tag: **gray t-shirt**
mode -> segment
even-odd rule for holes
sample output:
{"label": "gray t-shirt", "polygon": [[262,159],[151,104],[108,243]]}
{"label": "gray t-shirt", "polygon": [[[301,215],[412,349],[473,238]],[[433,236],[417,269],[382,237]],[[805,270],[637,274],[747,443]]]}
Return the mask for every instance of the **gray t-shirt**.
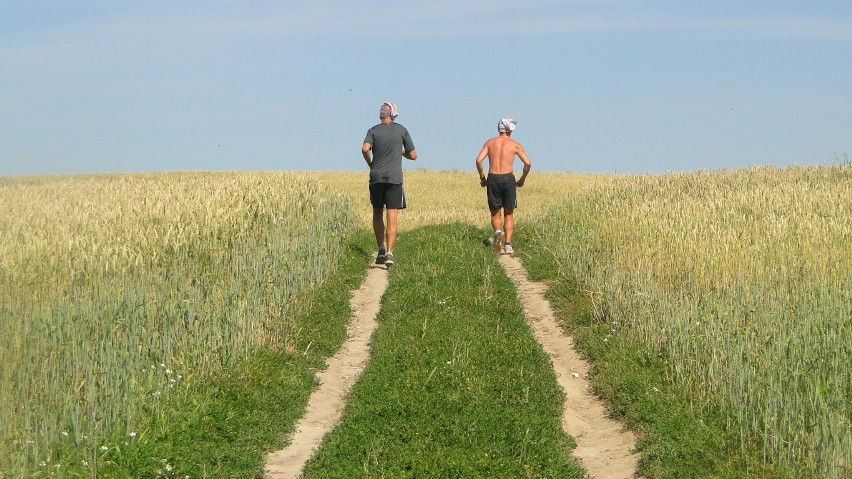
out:
{"label": "gray t-shirt", "polygon": [[402,156],[403,150],[407,153],[415,149],[414,144],[408,131],[405,127],[397,123],[391,122],[377,124],[368,130],[364,143],[372,144],[372,163],[370,173],[370,184],[380,183],[403,184],[402,164]]}

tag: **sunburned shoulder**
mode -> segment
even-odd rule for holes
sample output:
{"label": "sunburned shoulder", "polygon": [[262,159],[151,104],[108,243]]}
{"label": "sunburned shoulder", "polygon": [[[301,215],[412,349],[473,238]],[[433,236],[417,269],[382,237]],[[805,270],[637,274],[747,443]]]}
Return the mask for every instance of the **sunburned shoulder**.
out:
{"label": "sunburned shoulder", "polygon": [[502,143],[515,143],[515,141],[509,137],[507,136],[498,136],[490,138],[487,142],[495,144]]}
{"label": "sunburned shoulder", "polygon": [[514,148],[520,148],[520,143],[513,139],[507,136],[498,136],[489,141],[491,141],[496,144],[509,145]]}

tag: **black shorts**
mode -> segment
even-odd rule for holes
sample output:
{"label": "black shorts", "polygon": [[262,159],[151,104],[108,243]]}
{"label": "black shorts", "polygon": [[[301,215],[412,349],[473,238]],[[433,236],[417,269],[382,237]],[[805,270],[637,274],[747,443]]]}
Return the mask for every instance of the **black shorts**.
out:
{"label": "black shorts", "polygon": [[487,188],[488,206],[491,211],[496,211],[502,208],[509,210],[514,210],[517,206],[516,187],[516,179],[513,173],[508,173],[504,174],[489,174],[487,178]]}
{"label": "black shorts", "polygon": [[385,207],[389,209],[402,209],[406,208],[406,202],[402,184],[378,183],[373,183],[369,187],[371,203],[374,209],[381,209]]}

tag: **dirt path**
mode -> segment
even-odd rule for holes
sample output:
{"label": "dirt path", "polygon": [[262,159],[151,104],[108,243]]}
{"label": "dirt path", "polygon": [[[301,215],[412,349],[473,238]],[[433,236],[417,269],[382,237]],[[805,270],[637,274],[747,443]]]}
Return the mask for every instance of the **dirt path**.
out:
{"label": "dirt path", "polygon": [[609,418],[604,404],[590,392],[587,377],[590,365],[574,350],[573,338],[564,334],[556,320],[553,310],[544,296],[546,289],[544,285],[530,281],[520,261],[516,257],[500,256],[500,262],[509,277],[517,288],[527,321],[544,350],[550,357],[560,385],[566,394],[562,422],[563,429],[577,441],[577,447],[574,452],[591,476],[600,479],[626,479],[636,477],[639,455],[632,452],[635,447],[636,436],[621,424]]}
{"label": "dirt path", "polygon": [[382,267],[371,267],[364,282],[352,295],[350,301],[352,312],[347,339],[335,355],[327,360],[327,369],[317,374],[319,386],[310,396],[305,414],[296,425],[290,445],[286,448],[268,455],[265,468],[265,478],[272,479],[297,478],[308,460],[319,445],[324,435],[334,427],[341,417],[344,408],[345,400],[354,383],[363,370],[369,358],[370,352],[369,340],[377,325],[375,318],[379,310],[381,298],[388,284],[387,271]]}
{"label": "dirt path", "polygon": [[[509,256],[500,256],[500,263],[517,288],[524,312],[536,338],[550,357],[559,383],[566,395],[562,421],[563,429],[576,440],[578,446],[573,452],[592,476],[601,479],[627,479],[636,477],[638,454],[631,453],[635,443],[635,436],[616,421],[609,419],[604,404],[591,394],[586,378],[590,365],[575,352],[572,338],[565,335],[559,326],[549,302],[544,298],[545,286],[528,280],[526,272],[519,260]],[[383,268],[371,267],[367,277],[358,290],[354,291],[350,300],[353,311],[348,333],[349,337],[336,354],[327,360],[328,367],[318,374],[319,387],[310,395],[305,414],[296,425],[290,445],[286,448],[268,455],[265,470],[266,479],[297,478],[326,433],[340,420],[348,393],[366,365],[370,354],[369,340],[377,325],[375,318],[379,310],[381,298],[388,284],[387,271]]]}

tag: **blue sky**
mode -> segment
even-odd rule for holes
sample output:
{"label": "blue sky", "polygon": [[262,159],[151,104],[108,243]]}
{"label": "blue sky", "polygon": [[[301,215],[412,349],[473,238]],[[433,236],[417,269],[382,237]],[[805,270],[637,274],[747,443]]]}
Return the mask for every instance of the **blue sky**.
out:
{"label": "blue sky", "polygon": [[376,122],[382,100],[399,104],[399,122],[410,130],[420,157],[409,168],[474,170],[475,156],[502,116],[519,121],[514,137],[523,144],[533,162],[533,170],[636,173],[748,167],[756,165],[831,164],[852,153],[852,1],[643,1],[635,0],[567,1],[288,1],[0,1],[0,175],[191,170],[364,170],[360,147],[367,129]]}

